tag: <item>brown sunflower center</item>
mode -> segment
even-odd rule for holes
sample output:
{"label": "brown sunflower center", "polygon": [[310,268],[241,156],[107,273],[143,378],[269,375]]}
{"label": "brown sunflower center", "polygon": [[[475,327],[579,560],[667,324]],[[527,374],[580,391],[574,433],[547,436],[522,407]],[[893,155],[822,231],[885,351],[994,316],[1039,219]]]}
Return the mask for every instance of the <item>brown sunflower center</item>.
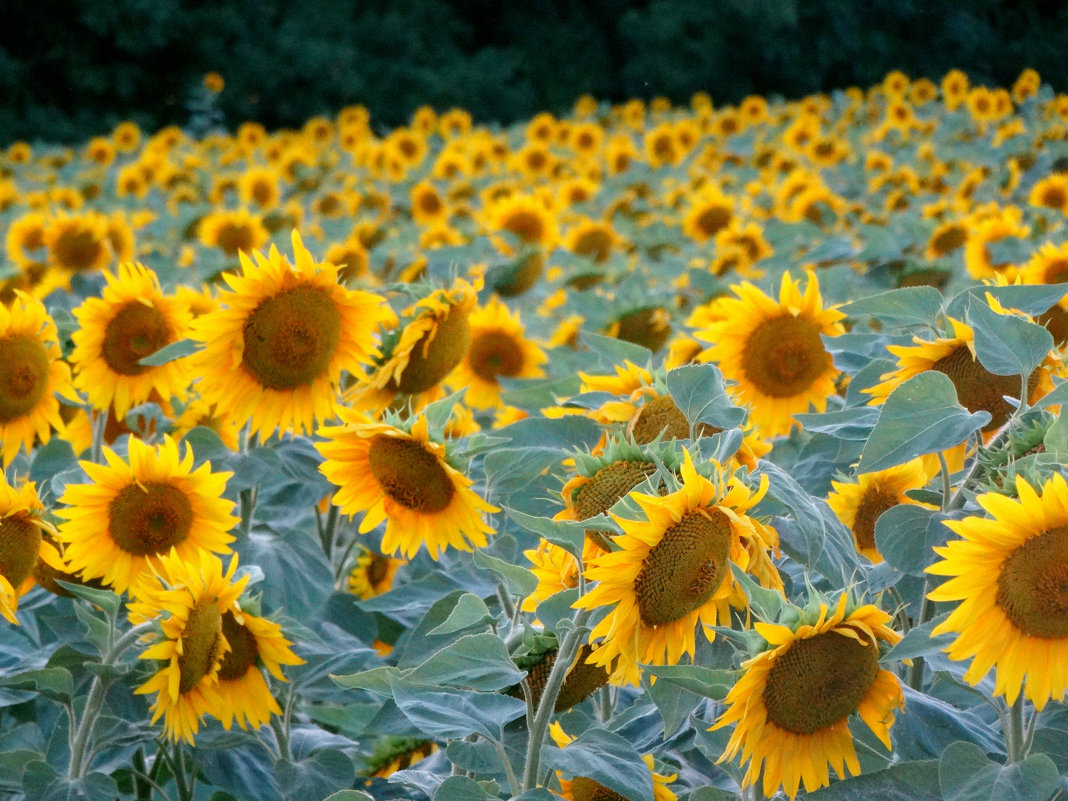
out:
{"label": "brown sunflower center", "polygon": [[237,680],[245,676],[247,672],[255,666],[259,655],[259,651],[255,637],[250,629],[238,622],[236,618],[232,612],[228,611],[222,615],[222,632],[229,644],[231,650],[223,656],[219,669],[218,678],[222,681],[232,681]]}
{"label": "brown sunflower center", "polygon": [[[1045,326],[1053,337],[1055,344],[1059,346],[1068,342],[1068,310],[1059,305],[1055,305],[1047,311],[1038,316],[1036,319],[1038,323]],[[1068,275],[1063,280],[1068,281]]]}
{"label": "brown sunflower center", "polygon": [[716,205],[703,210],[695,219],[696,226],[705,237],[711,237],[729,224],[732,216],[730,209],[726,207]]}
{"label": "brown sunflower center", "polygon": [[[959,345],[950,353],[934,363],[931,369],[945,374],[954,383],[960,404],[971,412],[984,410],[991,414],[991,420],[983,430],[988,431],[1000,427],[1012,412],[1012,408],[1002,397],[1006,395],[1016,397],[1019,393],[1019,380],[1017,376],[1004,376],[992,374],[986,370],[965,345]],[[1037,370],[1029,380],[1029,393],[1036,389],[1039,377]]]}
{"label": "brown sunflower center", "polygon": [[698,608],[713,595],[729,572],[729,556],[732,537],[731,523],[722,511],[714,510],[690,512],[664,533],[662,539],[650,550],[634,583],[634,590],[641,619],[647,625],[655,627],[676,621]]}
{"label": "brown sunflower center", "polygon": [[426,332],[413,347],[407,364],[396,387],[401,392],[407,394],[421,393],[437,385],[460,363],[466,354],[472,339],[468,313],[452,305],[444,318],[437,322],[432,330]]}
{"label": "brown sunflower center", "polygon": [[1068,639],[1068,526],[1060,526],[1028,539],[1011,553],[1003,563],[999,574],[996,602],[1016,628],[1028,635],[1045,639]]}
{"label": "brown sunflower center", "polygon": [[615,336],[621,340],[637,344],[655,352],[664,345],[671,333],[671,328],[661,316],[661,310],[654,308],[646,308],[629,313],[618,319],[618,332]]}
{"label": "brown sunflower center", "polygon": [[1046,265],[1043,276],[1043,283],[1053,284],[1068,281],[1068,258],[1059,258],[1051,261]]}
{"label": "brown sunflower center", "polygon": [[787,314],[760,323],[747,338],[742,355],[742,368],[747,378],[761,393],[774,398],[785,398],[800,395],[831,368],[831,360],[820,337],[820,329],[812,320]]}
{"label": "brown sunflower center", "polygon": [[0,362],[0,424],[9,422],[25,415],[34,409],[45,393],[50,371],[50,358],[45,345],[36,337],[26,334],[17,334],[0,340],[0,353],[4,354]]}
{"label": "brown sunflower center", "polygon": [[853,532],[860,549],[875,549],[875,527],[879,516],[899,503],[898,496],[894,493],[874,485],[865,492],[856,511],[853,528]]}
{"label": "brown sunflower center", "polygon": [[1063,188],[1059,186],[1050,186],[1043,191],[1040,200],[1040,205],[1056,209],[1062,209],[1068,201],[1068,196]]}
{"label": "brown sunflower center", "polygon": [[144,556],[164,553],[185,540],[192,528],[194,513],[188,497],[179,487],[160,482],[149,482],[142,484],[131,484],[119,491],[108,506],[110,536],[120,548],[137,556]]}
{"label": "brown sunflower center", "polygon": [[324,289],[305,285],[281,292],[266,299],[257,306],[244,325],[244,349],[242,365],[249,374],[267,389],[290,390],[309,384],[326,371],[337,349],[341,332],[341,314],[331,295]]}
{"label": "brown sunflower center", "polygon": [[443,209],[443,205],[441,200],[435,192],[424,192],[419,197],[418,201],[421,211],[428,216],[433,216],[439,214]]}
{"label": "brown sunflower center", "polygon": [[239,251],[249,251],[255,244],[254,231],[250,225],[239,222],[227,222],[220,225],[215,235],[216,246],[229,256],[236,256]]}
{"label": "brown sunflower center", "polygon": [[515,235],[524,243],[536,243],[541,241],[545,232],[545,223],[541,216],[535,212],[522,210],[512,213],[504,222],[503,229]]}
{"label": "brown sunflower center", "polygon": [[448,474],[436,456],[417,442],[405,438],[377,435],[372,439],[368,454],[371,473],[387,495],[402,506],[420,513],[433,514],[447,508],[456,490]]}
{"label": "brown sunflower center", "polygon": [[[617,461],[598,470],[576,493],[573,498],[573,506],[579,520],[585,520],[605,512],[630,491],[655,471],[655,464],[637,461]],[[586,529],[586,535],[601,548],[609,550],[610,534],[592,529]]]}
{"label": "brown sunflower center", "polygon": [[472,340],[468,354],[468,360],[474,373],[487,382],[496,383],[498,376],[510,377],[518,374],[524,366],[523,354],[519,344],[513,336],[503,332],[487,332],[477,336]]}
{"label": "brown sunflower center", "polygon": [[371,553],[369,561],[365,568],[365,572],[366,578],[371,587],[377,589],[389,576],[391,563],[391,559],[384,555],[376,553]]}
{"label": "brown sunflower center", "polygon": [[202,600],[190,610],[181,638],[182,653],[178,655],[179,681],[179,694],[186,694],[195,688],[211,671],[218,661],[222,650],[221,614],[216,603],[209,600]]}
{"label": "brown sunflower center", "polygon": [[104,360],[112,371],[122,375],[133,376],[142,374],[152,368],[138,364],[139,360],[150,355],[169,343],[172,338],[171,331],[166,319],[159,309],[136,301],[127,302],[106,326],[101,351]]}
{"label": "brown sunflower center", "polygon": [[76,229],[65,233],[56,240],[53,246],[53,256],[58,265],[69,270],[77,271],[92,268],[100,260],[107,245],[106,240],[97,238],[92,231]]}
{"label": "brown sunflower center", "polygon": [[967,229],[962,225],[953,225],[936,234],[932,239],[930,244],[932,252],[939,256],[943,256],[957,250],[965,244],[967,236]]}
{"label": "brown sunflower center", "polygon": [[613,240],[610,233],[600,228],[591,228],[582,232],[573,244],[572,251],[577,255],[587,257],[598,263],[605,261],[611,253],[613,245]]}
{"label": "brown sunflower center", "polygon": [[631,433],[636,443],[643,444],[651,442],[663,432],[665,439],[685,439],[690,437],[690,426],[688,420],[670,396],[661,396],[647,401],[641,408],[631,427]]}
{"label": "brown sunflower center", "polygon": [[0,572],[16,590],[33,571],[37,561],[42,537],[40,530],[24,513],[16,513],[0,519]]}
{"label": "brown sunflower center", "polygon": [[879,651],[874,643],[862,644],[851,637],[830,631],[808,638],[796,640],[778,658],[768,673],[762,696],[768,720],[780,728],[794,734],[809,735],[832,725],[856,711],[879,673]]}
{"label": "brown sunflower center", "polygon": [[576,801],[627,801],[625,797],[588,777],[577,777],[572,781],[571,790],[571,797]]}

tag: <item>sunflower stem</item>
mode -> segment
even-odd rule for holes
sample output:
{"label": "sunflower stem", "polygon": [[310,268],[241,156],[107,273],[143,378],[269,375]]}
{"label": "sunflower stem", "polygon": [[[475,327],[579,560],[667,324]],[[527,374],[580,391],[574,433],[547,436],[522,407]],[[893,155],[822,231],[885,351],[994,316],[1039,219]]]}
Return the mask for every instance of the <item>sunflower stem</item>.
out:
{"label": "sunflower stem", "polygon": [[[925,662],[922,657],[915,657],[909,673],[908,687],[921,692],[924,672]],[[925,578],[923,589],[923,597],[919,619],[914,623],[914,627],[921,626],[932,618],[934,603],[927,597],[930,589],[929,583]]]}
{"label": "sunflower stem", "polygon": [[503,743],[494,741],[494,747],[503,766],[508,780],[511,797],[519,795],[520,791],[518,781],[509,757],[504,747]]}
{"label": "sunflower stem", "polygon": [[99,463],[101,459],[105,433],[108,421],[109,414],[108,409],[93,416],[92,423],[92,437],[90,455],[90,462]]}
{"label": "sunflower stem", "polygon": [[938,456],[943,487],[941,508],[943,512],[947,512],[951,503],[952,493],[949,469],[945,455],[943,451],[939,451]]}
{"label": "sunflower stem", "polygon": [[[90,760],[86,759],[87,749],[93,728],[101,711],[110,679],[104,679],[101,674],[95,674],[81,717],[71,741],[71,753],[68,774],[72,780],[84,778]],[[109,666],[114,664],[121,655],[128,648],[140,637],[153,628],[154,622],[146,622],[134,627],[116,640],[103,656],[102,665]],[[75,726],[72,718],[71,725]]]}
{"label": "sunflower stem", "polygon": [[513,619],[515,612],[515,607],[509,596],[506,588],[502,585],[498,585],[497,592],[497,596],[499,600],[506,617],[509,619]]}
{"label": "sunflower stem", "polygon": [[607,723],[611,718],[613,710],[613,701],[611,692],[608,686],[604,685],[598,691],[598,715],[600,722]]}
{"label": "sunflower stem", "polygon": [[538,785],[538,773],[541,751],[558,696],[567,673],[577,653],[585,633],[584,626],[590,615],[589,610],[584,609],[579,611],[574,620],[574,628],[568,631],[559,648],[557,656],[545,685],[533,720],[528,719],[528,730],[529,734],[524,771],[523,791],[534,790]]}
{"label": "sunflower stem", "polygon": [[1024,699],[1021,693],[1009,708],[1008,721],[1008,726],[1004,732],[1008,764],[1022,761],[1026,755],[1023,716]]}
{"label": "sunflower stem", "polygon": [[277,716],[272,715],[270,719],[270,724],[274,732],[277,743],[279,758],[289,760],[290,754],[287,736],[281,721]]}

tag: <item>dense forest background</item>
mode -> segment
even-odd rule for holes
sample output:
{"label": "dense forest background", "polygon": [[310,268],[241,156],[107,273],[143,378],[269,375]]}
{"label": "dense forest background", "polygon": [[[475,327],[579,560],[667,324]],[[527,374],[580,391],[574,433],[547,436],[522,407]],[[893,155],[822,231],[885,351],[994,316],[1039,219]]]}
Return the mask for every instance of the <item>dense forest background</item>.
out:
{"label": "dense forest background", "polygon": [[610,101],[661,95],[682,103],[698,90],[708,91],[717,104],[730,103],[752,93],[790,97],[876,82],[891,68],[937,79],[953,66],[965,69],[974,82],[1007,85],[1028,65],[1060,91],[1068,87],[1068,4],[1049,0],[972,0],[968,3],[906,0],[527,0],[515,4],[491,0],[299,0],[5,0],[0,38],[0,145],[18,139],[72,142],[106,130],[123,118],[150,128],[187,121],[192,97],[206,72],[219,71],[227,83],[219,101],[229,127],[254,118],[273,128],[299,125],[307,117],[362,102],[380,127],[400,125],[418,105],[465,107],[480,121],[507,123],[542,110],[564,112],[582,92]]}

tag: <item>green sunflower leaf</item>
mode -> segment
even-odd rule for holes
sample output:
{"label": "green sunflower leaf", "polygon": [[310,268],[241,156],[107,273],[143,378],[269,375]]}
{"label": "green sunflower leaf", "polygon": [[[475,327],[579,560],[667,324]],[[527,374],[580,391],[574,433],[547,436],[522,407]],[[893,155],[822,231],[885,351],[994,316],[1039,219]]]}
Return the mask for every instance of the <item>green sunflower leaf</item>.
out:
{"label": "green sunflower leaf", "polygon": [[998,314],[983,301],[976,299],[971,304],[968,311],[968,320],[974,331],[976,355],[979,361],[988,371],[997,375],[1030,376],[1054,346],[1053,336],[1044,327],[1012,314]]}
{"label": "green sunflower leaf", "polygon": [[72,583],[57,579],[57,583],[72,594],[91,603],[102,610],[110,617],[114,616],[118,611],[122,603],[121,597],[110,590],[98,589],[81,584]]}
{"label": "green sunflower leaf", "polygon": [[950,745],[943,754],[939,766],[939,781],[945,801],[1002,801],[1007,798],[1016,801],[1047,801],[1061,788],[1062,779],[1053,761],[1044,754],[1035,754],[1018,763],[1003,765],[990,760],[979,746],[966,742],[957,742]]}
{"label": "green sunflower leaf", "polygon": [[483,786],[482,782],[477,782],[473,779],[465,776],[451,776],[444,780],[433,795],[433,801],[497,801],[499,795],[489,793]]}
{"label": "green sunflower leaf", "polygon": [[919,286],[892,290],[857,300],[840,307],[840,311],[851,317],[873,316],[886,324],[903,326],[920,325],[935,325],[943,300],[942,294],[933,287]]}
{"label": "green sunflower leaf", "polygon": [[864,445],[858,469],[860,473],[879,471],[905,463],[917,456],[946,450],[960,444],[972,433],[988,423],[992,417],[985,411],[970,413],[957,402],[956,391],[949,377],[935,371],[927,371],[908,379],[891,393],[882,408],[874,429]]}
{"label": "green sunflower leaf", "polygon": [[473,555],[473,561],[476,566],[482,569],[491,571],[503,580],[509,593],[519,597],[526,597],[537,587],[537,579],[527,568],[513,564],[497,557],[488,554],[481,550],[476,550]]}
{"label": "green sunflower leaf", "polygon": [[197,341],[186,338],[170,344],[151,354],[139,360],[138,364],[147,367],[161,366],[196,353],[202,347]]}
{"label": "green sunflower leaf", "polygon": [[392,680],[393,698],[402,714],[421,732],[433,739],[458,739],[477,733],[495,742],[502,741],[504,725],[526,713],[526,705],[522,700],[494,693],[476,692],[457,690],[442,691],[440,687],[402,680]]}
{"label": "green sunflower leaf", "polygon": [[478,691],[495,691],[512,686],[523,679],[524,673],[517,668],[509,656],[506,645],[500,637],[487,632],[463,637],[434,654],[404,677],[404,681],[421,682],[428,685],[455,686]]}
{"label": "green sunflower leaf", "polygon": [[631,801],[653,801],[653,784],[650,772],[641,755],[628,740],[613,732],[602,729],[590,729],[563,748],[557,748],[547,744],[542,750],[542,759],[546,765],[562,773],[565,778],[587,777]]}
{"label": "green sunflower leaf", "polygon": [[275,764],[275,773],[279,785],[285,797],[294,801],[300,801],[304,799],[324,797],[353,783],[355,775],[352,759],[343,752],[335,748],[325,748],[317,751],[306,759],[294,762],[280,758]]}
{"label": "green sunflower leaf", "polygon": [[710,364],[693,364],[674,369],[666,374],[667,388],[676,404],[690,422],[691,428],[699,423],[707,423],[722,429],[731,429],[741,425],[746,415],[744,410],[733,405],[726,394],[723,377],[717,366]]}
{"label": "green sunflower leaf", "polygon": [[496,620],[482,599],[471,593],[464,593],[458,600],[456,605],[445,621],[427,633],[440,635],[454,633],[472,627],[485,627]]}

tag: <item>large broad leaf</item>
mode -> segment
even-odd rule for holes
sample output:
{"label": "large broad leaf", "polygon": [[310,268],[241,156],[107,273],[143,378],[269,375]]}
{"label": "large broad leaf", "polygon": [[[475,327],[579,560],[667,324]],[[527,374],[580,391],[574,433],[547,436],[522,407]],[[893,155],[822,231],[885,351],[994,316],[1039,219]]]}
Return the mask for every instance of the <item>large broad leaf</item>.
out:
{"label": "large broad leaf", "polygon": [[22,776],[22,787],[26,801],[111,801],[118,797],[118,787],[114,779],[102,773],[94,772],[82,779],[71,781],[60,775],[47,763],[40,761],[33,761],[25,766]]}
{"label": "large broad leaf", "polygon": [[951,633],[943,634],[933,637],[930,633],[948,617],[948,612],[911,629],[881,660],[883,664],[888,666],[905,659],[927,656],[941,650],[952,642],[955,636]]}
{"label": "large broad leaf", "polygon": [[931,562],[934,556],[927,547],[926,533],[932,519],[933,511],[924,507],[912,504],[900,504],[889,509],[881,514],[876,522],[874,535],[878,551],[888,563],[901,572],[919,576]]}
{"label": "large broad leaf", "polygon": [[197,734],[197,764],[210,783],[238,798],[253,798],[259,801],[283,801],[283,796],[276,779],[274,759],[261,742],[251,735],[237,737],[218,734],[216,739]]}
{"label": "large broad leaf", "polygon": [[525,714],[526,706],[523,700],[492,693],[481,693],[456,690],[444,691],[439,687],[402,680],[392,680],[393,698],[398,708],[417,729],[433,739],[456,739],[478,734],[496,742],[502,741],[504,725]]}
{"label": "large broad leaf", "polygon": [[447,619],[428,633],[432,635],[439,635],[450,634],[474,627],[484,628],[496,620],[495,616],[491,614],[483,599],[471,593],[463,593]]}
{"label": "large broad leaf", "polygon": [[271,609],[284,609],[289,616],[299,619],[308,617],[320,608],[330,594],[333,586],[333,573],[314,534],[296,529],[291,529],[280,534],[257,530],[250,533],[247,539],[235,543],[242,563],[260,565],[266,578],[260,585],[265,606]]}
{"label": "large broad leaf", "polygon": [[737,681],[738,672],[728,670],[716,670],[696,665],[647,665],[644,670],[658,678],[654,687],[662,683],[669,683],[701,696],[722,701]]}
{"label": "large broad leaf", "polygon": [[1047,801],[1061,788],[1062,780],[1053,761],[1044,754],[1033,755],[1021,762],[1005,765],[994,762],[976,745],[964,741],[951,744],[942,755],[939,770],[940,785],[946,801]]}
{"label": "large broad leaf", "polygon": [[862,473],[878,471],[902,464],[918,456],[946,450],[960,444],[972,433],[988,423],[992,417],[985,411],[970,413],[958,403],[954,386],[948,377],[939,372],[927,371],[911,378],[895,389],[886,400],[875,426],[864,447],[858,469]]}
{"label": "large broad leaf", "polygon": [[537,577],[526,568],[488,554],[481,550],[476,550],[473,555],[473,562],[478,567],[492,572],[502,579],[509,593],[516,596],[524,597],[532,593],[537,585]]}
{"label": "large broad leaf", "polygon": [[631,801],[653,801],[653,789],[651,776],[638,751],[625,739],[619,735],[603,729],[590,729],[562,749],[546,745],[542,752],[542,758],[546,765],[561,772],[566,778],[584,777],[592,779]]}
{"label": "large broad leaf", "polygon": [[821,801],[926,801],[941,801],[939,782],[939,763],[933,760],[898,763],[884,769],[842,781],[835,781],[829,786],[813,793],[802,794],[798,797]]}
{"label": "large broad leaf", "polygon": [[934,325],[943,301],[941,293],[933,287],[920,286],[896,289],[867,297],[844,305],[839,310],[851,317],[872,316],[889,325]]}
{"label": "large broad leaf", "polygon": [[477,782],[473,779],[465,776],[451,776],[442,782],[433,795],[433,801],[498,801],[499,795],[488,792],[481,782]]}
{"label": "large broad leaf", "polygon": [[670,738],[681,729],[695,709],[703,702],[701,696],[684,689],[677,685],[664,681],[657,681],[647,689],[650,697],[660,713],[663,720],[664,738]]}
{"label": "large broad leaf", "polygon": [[745,411],[733,405],[726,394],[722,373],[713,364],[692,364],[671,370],[666,377],[667,388],[675,403],[693,427],[700,423],[706,423],[725,430],[739,426],[745,420]]}
{"label": "large broad leaf", "polygon": [[295,762],[284,759],[278,760],[275,764],[275,770],[278,783],[288,801],[318,801],[352,784],[355,777],[352,759],[339,749],[328,748],[319,750],[306,759]]}
{"label": "large broad leaf", "polygon": [[524,673],[518,669],[510,659],[506,645],[496,634],[482,633],[463,637],[434,654],[410,673],[404,680],[429,684],[456,686],[479,691],[494,691],[513,686],[524,678]]}
{"label": "large broad leaf", "polygon": [[956,742],[967,742],[985,752],[995,753],[1002,747],[1001,738],[993,730],[988,720],[978,714],[986,708],[976,711],[964,710],[921,692],[904,687],[905,705],[897,714],[891,733],[895,756],[904,761],[938,759],[949,745]]}
{"label": "large broad leaf", "polygon": [[1054,339],[1047,329],[1014,314],[998,314],[983,301],[977,300],[970,305],[968,317],[974,331],[974,344],[978,360],[988,371],[997,375],[1029,376],[1054,346]]}

